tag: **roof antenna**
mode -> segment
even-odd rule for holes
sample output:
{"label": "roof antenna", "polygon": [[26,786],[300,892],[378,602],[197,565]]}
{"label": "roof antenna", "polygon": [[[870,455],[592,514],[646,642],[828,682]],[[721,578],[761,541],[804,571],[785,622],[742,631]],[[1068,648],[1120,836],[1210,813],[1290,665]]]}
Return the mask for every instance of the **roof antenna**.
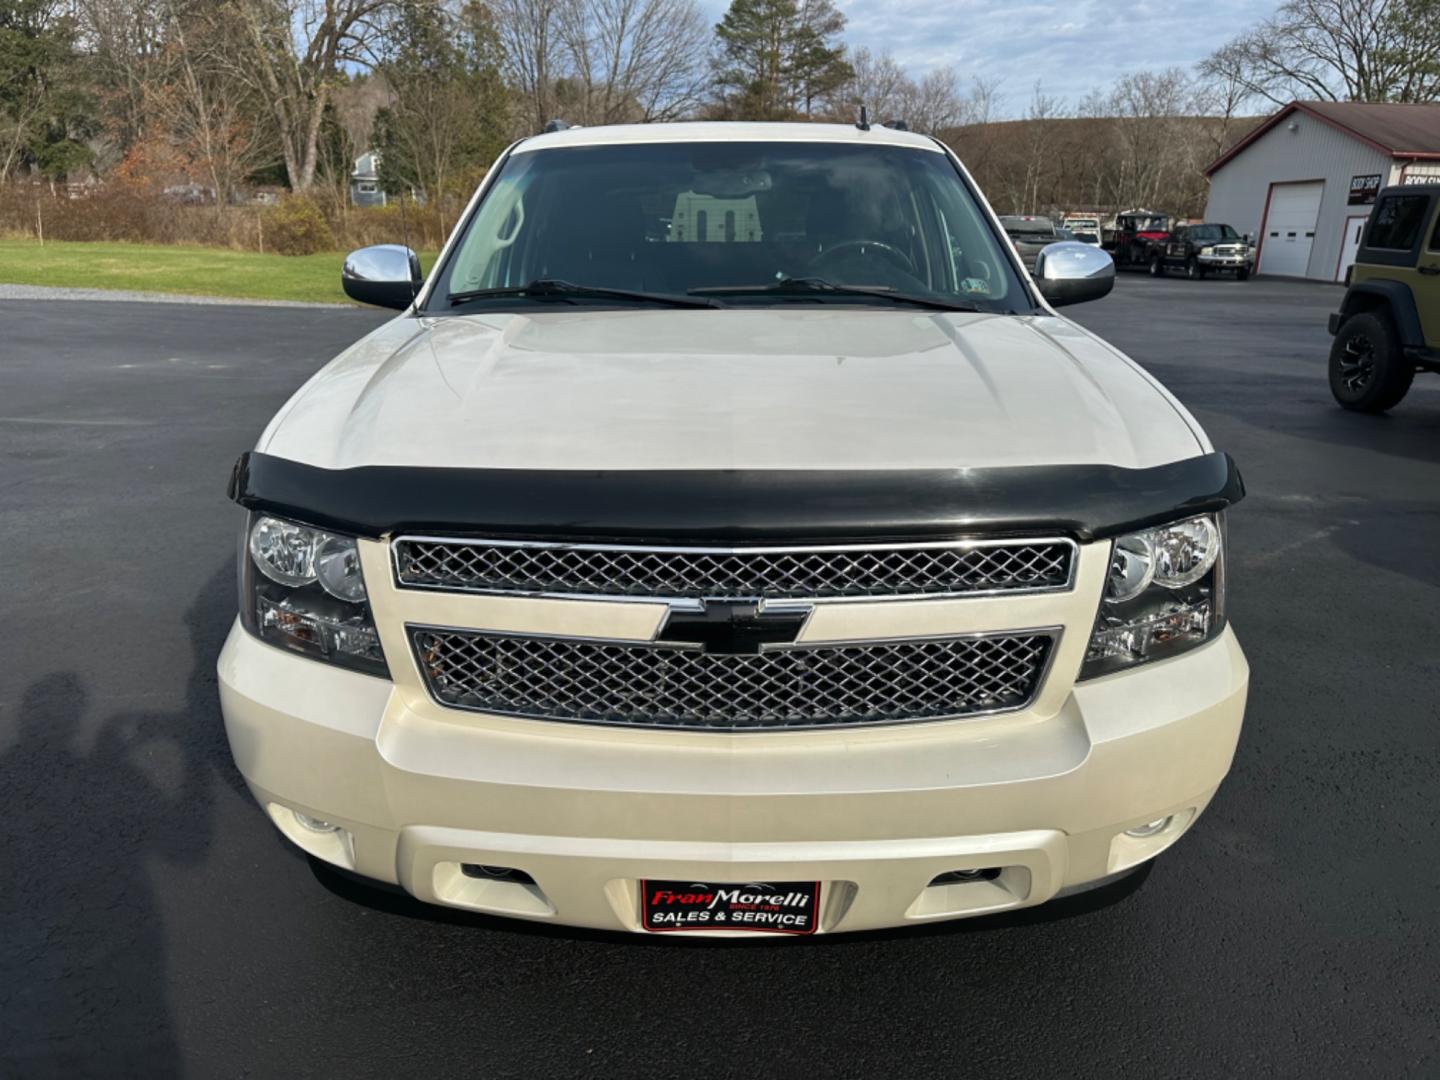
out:
{"label": "roof antenna", "polygon": [[855,125],[859,130],[864,131],[870,130],[866,106],[862,103],[859,108],[859,118]]}

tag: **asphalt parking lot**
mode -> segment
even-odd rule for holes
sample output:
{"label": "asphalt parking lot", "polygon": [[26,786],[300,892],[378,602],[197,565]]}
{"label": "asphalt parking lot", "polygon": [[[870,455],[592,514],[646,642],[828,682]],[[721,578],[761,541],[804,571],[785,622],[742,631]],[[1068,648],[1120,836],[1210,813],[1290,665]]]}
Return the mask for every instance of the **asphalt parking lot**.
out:
{"label": "asphalt parking lot", "polygon": [[420,1074],[510,1076],[1384,1076],[1440,1074],[1440,864],[1436,814],[1440,727],[1440,377],[1422,377],[1393,416],[1355,416],[1333,406],[1325,380],[1326,316],[1341,296],[1334,287],[1275,282],[1185,281],[1124,276],[1112,297],[1074,312],[1166,382],[1241,465],[1251,494],[1231,516],[1232,618],[1253,666],[1252,698],[1234,771],[1207,815],[1140,887],[997,918],[884,934],[753,946],[606,937],[468,916],[353,886],[316,869],[285,844],[250,800],[228,757],[212,665],[233,615],[236,511],[223,497],[229,467],[292,390],[328,357],[386,317],[376,311],[0,301],[0,1037],[0,1075],[392,1076]]}

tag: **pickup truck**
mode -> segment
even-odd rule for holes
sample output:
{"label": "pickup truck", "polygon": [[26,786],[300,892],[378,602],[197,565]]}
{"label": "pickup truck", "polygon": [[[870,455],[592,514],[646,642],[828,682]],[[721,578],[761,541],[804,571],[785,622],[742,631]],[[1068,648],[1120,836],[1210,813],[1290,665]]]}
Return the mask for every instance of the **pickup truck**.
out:
{"label": "pickup truck", "polygon": [[315,861],[465,911],[642,935],[802,938],[1017,910],[1107,884],[1147,864],[1193,830],[1229,770],[1244,712],[1249,670],[1228,619],[1225,513],[1244,493],[1236,466],[1151,374],[1059,310],[1107,295],[1116,280],[1109,255],[1087,244],[1050,244],[1028,273],[958,157],[939,140],[889,128],[810,124],[681,123],[558,130],[515,142],[494,165],[426,278],[407,247],[383,244],[348,256],[342,282],[351,297],[398,311],[303,384],[232,470],[229,493],[238,505],[240,612],[219,659],[220,698],[233,759],[267,821]]}
{"label": "pickup truck", "polygon": [[1231,273],[1240,281],[1248,279],[1253,267],[1253,252],[1247,239],[1227,224],[1205,223],[1178,226],[1162,239],[1152,244],[1149,265],[1150,276],[1161,276],[1171,269],[1181,270],[1190,279],[1199,280],[1214,272]]}
{"label": "pickup truck", "polygon": [[1046,217],[1026,215],[1006,215],[1000,217],[1000,223],[1014,245],[1023,263],[1030,269],[1034,268],[1040,252],[1047,246],[1062,239],[1052,220]]}

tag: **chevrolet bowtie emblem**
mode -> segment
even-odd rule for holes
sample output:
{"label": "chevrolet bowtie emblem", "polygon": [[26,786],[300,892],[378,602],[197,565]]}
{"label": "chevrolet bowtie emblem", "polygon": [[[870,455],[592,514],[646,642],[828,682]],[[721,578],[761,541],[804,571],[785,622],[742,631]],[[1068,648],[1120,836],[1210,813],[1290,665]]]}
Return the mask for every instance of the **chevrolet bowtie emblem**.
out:
{"label": "chevrolet bowtie emblem", "polygon": [[697,646],[712,654],[759,654],[764,645],[794,643],[810,613],[810,607],[786,607],[767,611],[763,601],[708,600],[701,601],[701,609],[672,608],[657,640],[664,643]]}

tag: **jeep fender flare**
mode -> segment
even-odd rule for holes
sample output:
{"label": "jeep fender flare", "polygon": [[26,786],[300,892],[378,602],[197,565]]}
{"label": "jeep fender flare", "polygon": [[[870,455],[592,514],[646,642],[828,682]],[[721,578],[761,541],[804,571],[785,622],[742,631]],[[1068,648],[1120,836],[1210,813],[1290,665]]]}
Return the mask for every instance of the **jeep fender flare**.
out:
{"label": "jeep fender flare", "polygon": [[1417,306],[1411,288],[1403,282],[1381,279],[1363,281],[1348,287],[1333,333],[1338,331],[1340,325],[1353,314],[1382,307],[1388,310],[1403,347],[1422,347],[1425,342]]}

